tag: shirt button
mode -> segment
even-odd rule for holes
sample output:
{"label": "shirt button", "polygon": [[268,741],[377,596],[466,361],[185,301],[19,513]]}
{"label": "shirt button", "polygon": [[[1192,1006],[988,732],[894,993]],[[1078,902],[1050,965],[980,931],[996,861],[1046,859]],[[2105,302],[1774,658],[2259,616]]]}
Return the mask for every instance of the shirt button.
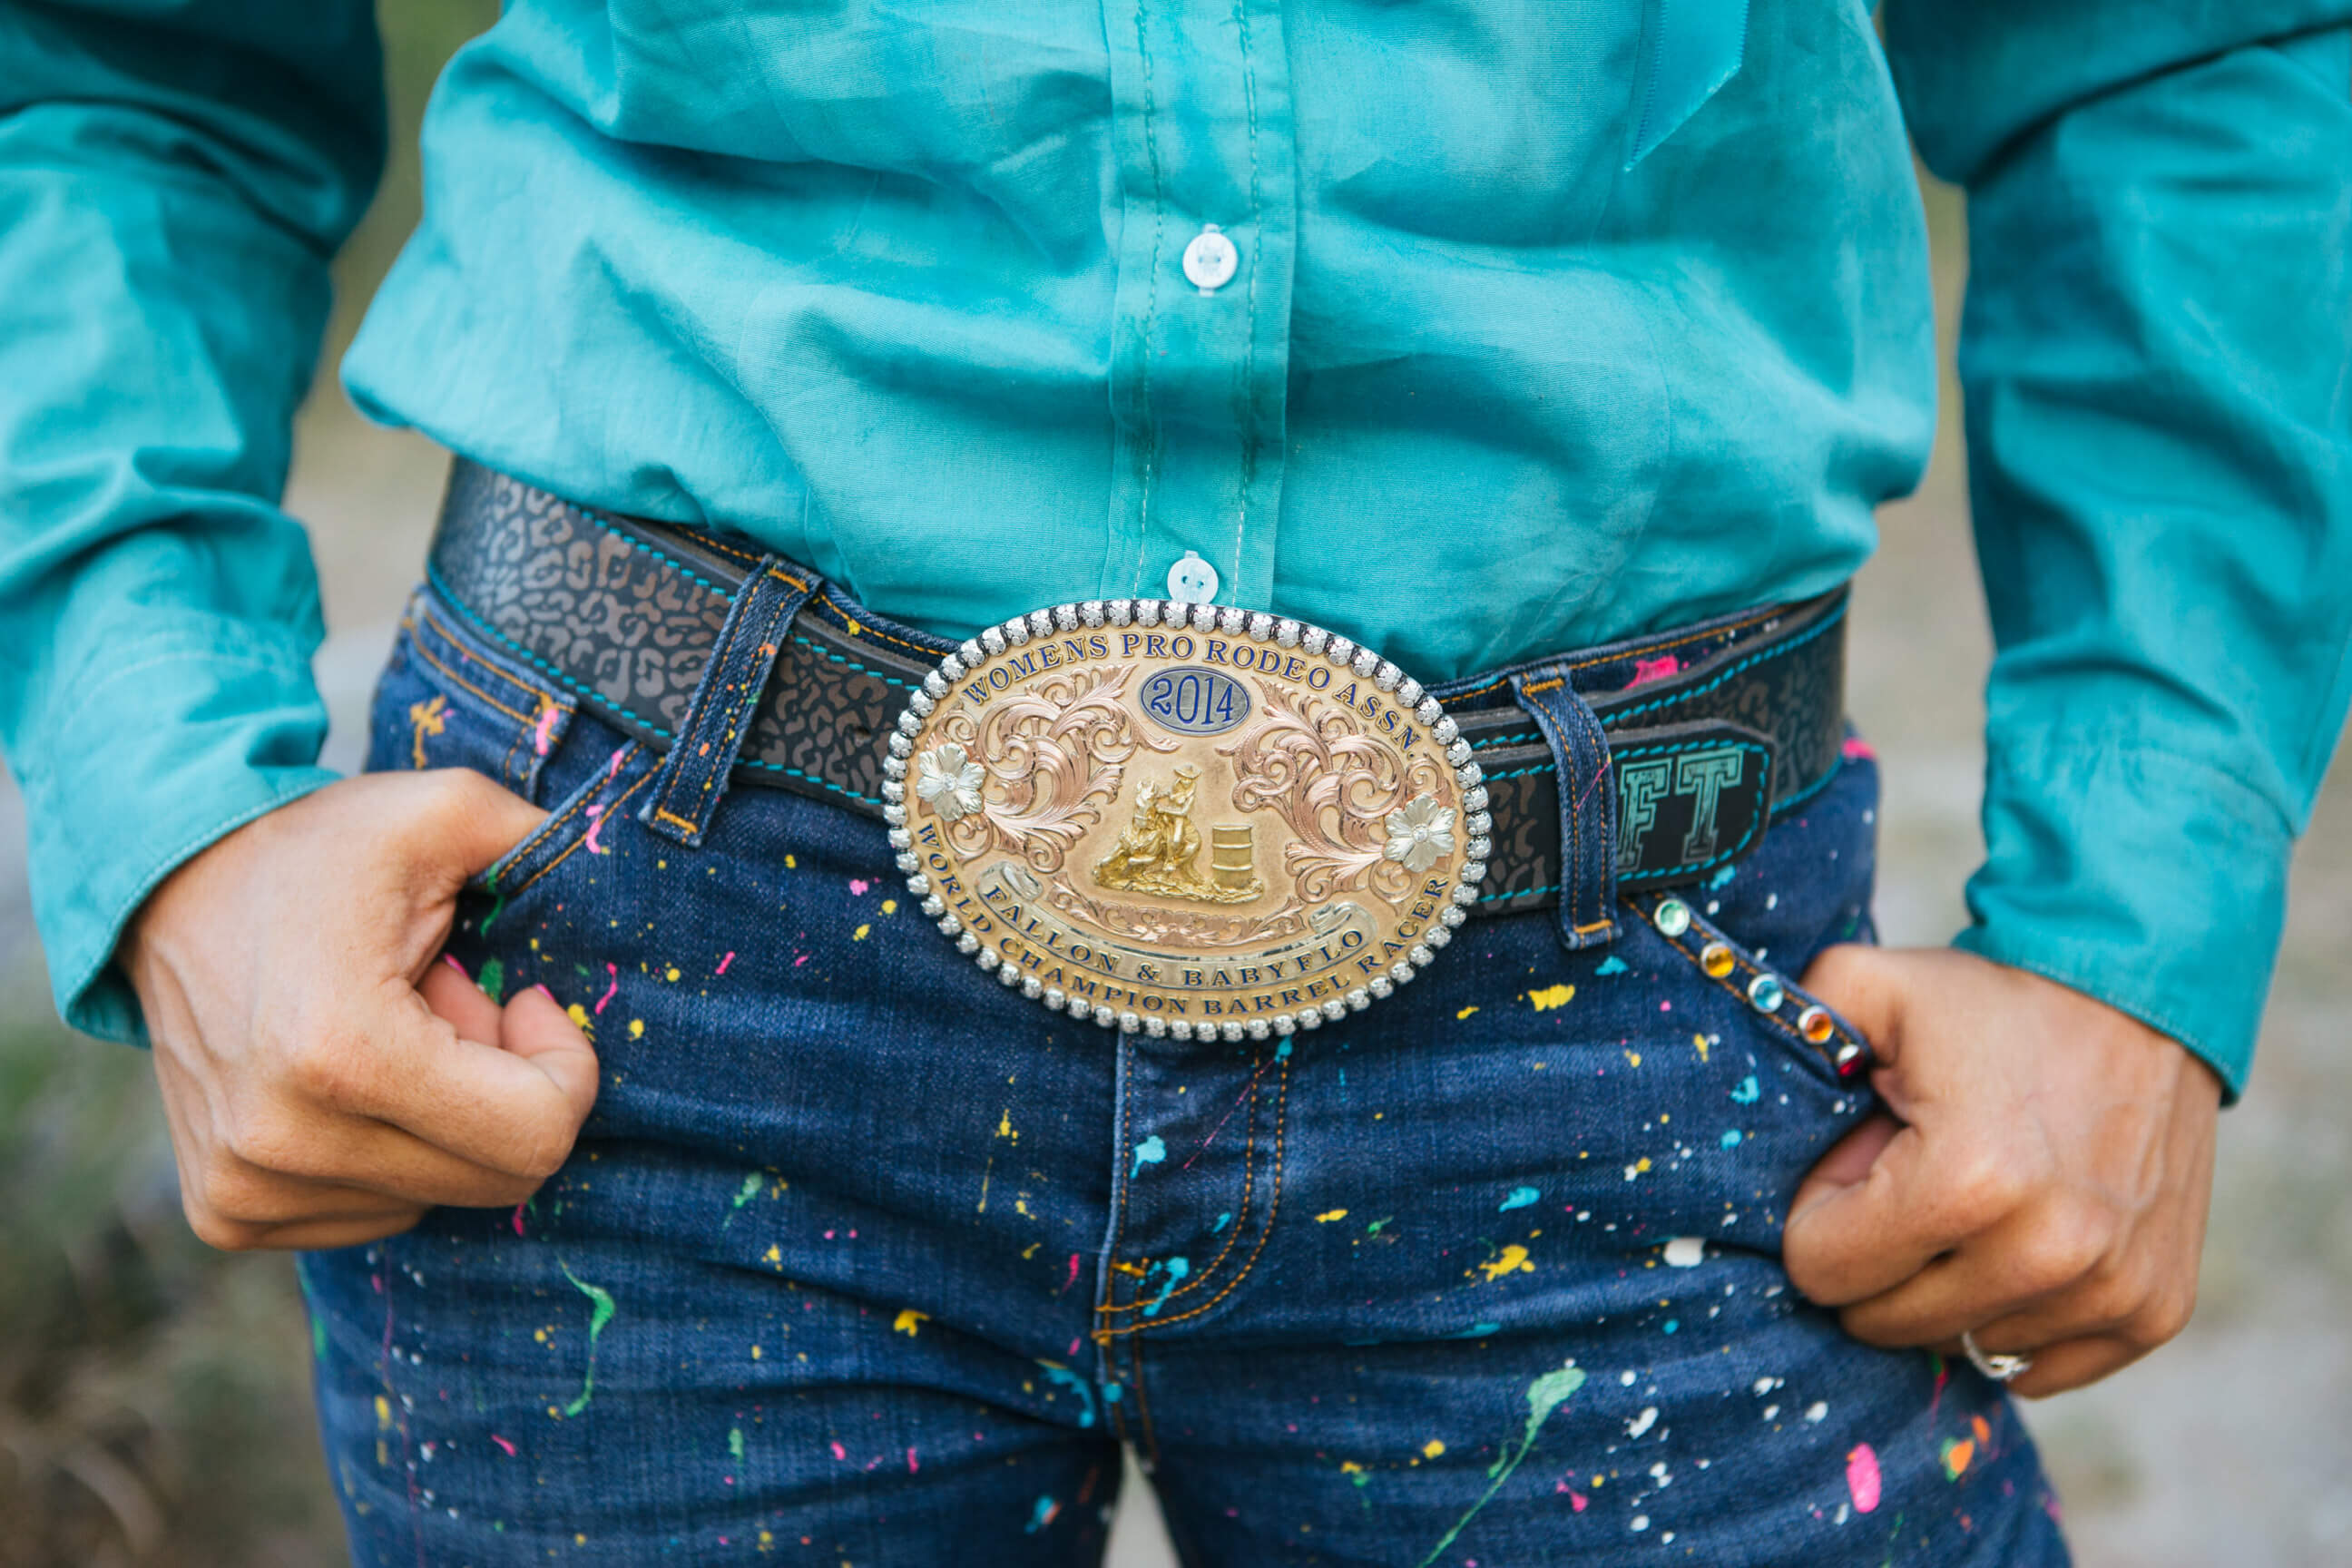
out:
{"label": "shirt button", "polygon": [[1219,576],[1213,566],[1194,552],[1187,551],[1181,559],[1171,566],[1167,576],[1169,597],[1176,602],[1187,604],[1213,604],[1220,587]]}
{"label": "shirt button", "polygon": [[1211,293],[1231,279],[1237,268],[1237,251],[1232,240],[1215,224],[1209,224],[1187,246],[1181,257],[1184,274],[1204,294]]}

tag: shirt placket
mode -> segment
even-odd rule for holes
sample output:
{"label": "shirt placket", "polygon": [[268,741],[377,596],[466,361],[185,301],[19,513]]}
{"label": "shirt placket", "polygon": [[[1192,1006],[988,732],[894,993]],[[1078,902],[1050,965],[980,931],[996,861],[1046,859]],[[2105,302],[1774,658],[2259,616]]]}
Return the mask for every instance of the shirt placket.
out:
{"label": "shirt placket", "polygon": [[1296,249],[1295,153],[1288,72],[1276,0],[1108,0],[1105,12],[1122,207],[1110,354],[1110,394],[1115,429],[1111,504],[1101,588],[1105,597],[1165,595],[1169,569],[1191,551],[1215,568],[1218,603],[1269,609],[1283,466],[1290,303]]}

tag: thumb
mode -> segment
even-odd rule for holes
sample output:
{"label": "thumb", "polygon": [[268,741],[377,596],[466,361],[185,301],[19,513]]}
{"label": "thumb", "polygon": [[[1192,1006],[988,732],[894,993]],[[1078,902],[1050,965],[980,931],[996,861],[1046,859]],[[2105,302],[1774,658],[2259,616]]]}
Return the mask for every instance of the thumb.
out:
{"label": "thumb", "polygon": [[467,769],[449,768],[404,776],[431,793],[426,807],[434,856],[458,882],[479,874],[520,845],[546,820],[549,813],[483,775]]}
{"label": "thumb", "polygon": [[1912,1277],[1948,1245],[1946,1238],[1920,1231],[1916,1197],[1928,1163],[1922,1131],[1882,1115],[1872,1117],[1848,1134],[1812,1169],[1794,1196],[1783,1232],[1783,1260],[1792,1283],[1817,1305],[1840,1306],[1873,1296]]}
{"label": "thumb", "polygon": [[1843,943],[1823,950],[1806,969],[1800,985],[1853,1026],[1870,1046],[1876,1068],[1895,1067],[1900,1055],[1905,992],[1904,978],[1884,950],[1864,944]]}

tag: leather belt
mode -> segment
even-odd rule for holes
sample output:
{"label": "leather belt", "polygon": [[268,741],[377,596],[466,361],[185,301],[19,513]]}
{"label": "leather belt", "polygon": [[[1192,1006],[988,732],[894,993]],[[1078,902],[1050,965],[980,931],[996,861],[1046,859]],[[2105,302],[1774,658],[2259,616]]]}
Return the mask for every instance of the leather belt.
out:
{"label": "leather belt", "polygon": [[[1475,913],[1515,912],[1554,905],[1559,887],[1561,816],[1554,754],[1537,720],[1516,696],[1513,675],[1562,672],[1601,724],[1617,795],[1617,887],[1626,893],[1700,880],[1748,853],[1772,821],[1827,784],[1842,757],[1845,591],[1731,616],[1430,688],[1482,770],[1493,845]],[[735,595],[762,552],[714,532],[590,510],[461,458],[455,467],[428,563],[430,586],[474,631],[523,659],[607,721],[660,751],[679,732]],[[877,617],[832,584],[818,583],[793,620],[732,773],[734,782],[793,789],[879,818],[883,815],[885,742],[909,695],[958,643]]]}

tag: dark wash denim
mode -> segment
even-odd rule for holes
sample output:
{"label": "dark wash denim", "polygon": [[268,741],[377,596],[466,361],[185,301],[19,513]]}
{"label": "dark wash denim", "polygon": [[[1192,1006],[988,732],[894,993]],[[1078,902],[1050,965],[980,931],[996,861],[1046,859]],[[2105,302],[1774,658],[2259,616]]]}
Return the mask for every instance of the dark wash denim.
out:
{"label": "dark wash denim", "polygon": [[[2011,1403],[1964,1364],[1862,1347],[1790,1290],[1778,1258],[1784,1204],[1807,1169],[1873,1102],[1627,910],[1615,942],[1570,954],[1547,913],[1472,921],[1432,971],[1367,1013],[1286,1041],[1178,1044],[1058,1020],[978,971],[913,908],[877,823],[801,794],[738,785],[696,849],[651,834],[635,817],[657,761],[421,597],[375,700],[372,767],[471,766],[554,808],[550,822],[464,897],[450,952],[492,993],[544,983],[593,1035],[605,1075],[600,1100],[566,1168],[518,1211],[436,1211],[406,1237],[302,1260],[316,1325],[319,1409],[357,1562],[368,1567],[735,1562],[932,1565],[1096,1562],[1129,1442],[1152,1468],[1174,1539],[1191,1564],[1697,1563],[1709,1564],[2064,1563],[2056,1505]],[[1690,900],[1711,927],[1790,975],[1830,942],[1867,935],[1877,776],[1853,745],[1833,781]]]}

